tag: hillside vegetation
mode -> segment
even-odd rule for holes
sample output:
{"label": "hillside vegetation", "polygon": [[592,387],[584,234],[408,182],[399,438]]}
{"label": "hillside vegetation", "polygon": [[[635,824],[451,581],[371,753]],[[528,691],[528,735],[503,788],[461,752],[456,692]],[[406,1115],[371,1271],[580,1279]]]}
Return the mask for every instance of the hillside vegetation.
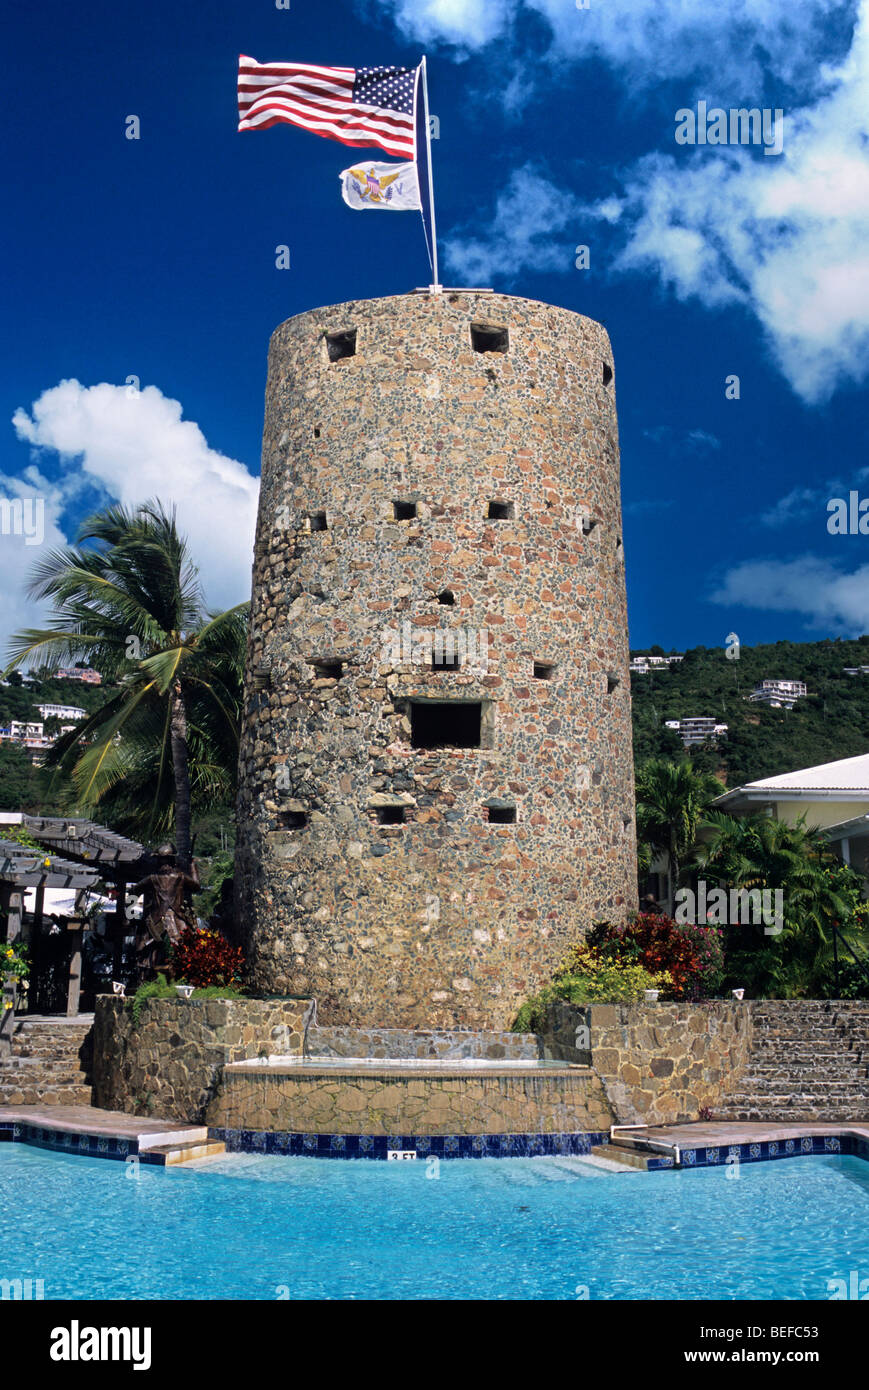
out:
{"label": "hillside vegetation", "polygon": [[[869,665],[869,634],[854,640],[830,639],[812,643],[781,642],[741,648],[739,660],[728,659],[723,648],[698,647],[687,651],[683,662],[646,674],[632,674],[634,758],[638,766],[651,757],[684,757],[680,736],[664,727],[664,720],[707,715],[728,726],[728,733],[715,748],[701,747],[690,752],[697,768],[712,771],[730,788],[770,776],[869,752],[869,675],[847,676],[842,668]],[[810,693],[790,710],[769,708],[745,699],[762,679],[804,680]],[[662,648],[632,650],[632,656]]]}

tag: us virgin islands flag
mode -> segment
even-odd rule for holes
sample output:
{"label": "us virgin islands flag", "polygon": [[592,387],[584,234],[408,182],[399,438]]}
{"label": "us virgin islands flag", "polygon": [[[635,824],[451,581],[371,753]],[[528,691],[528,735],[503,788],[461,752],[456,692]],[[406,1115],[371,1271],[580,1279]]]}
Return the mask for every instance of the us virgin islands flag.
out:
{"label": "us virgin islands flag", "polygon": [[421,210],[421,200],[415,163],[374,163],[366,161],[353,168],[345,170],[339,175],[343,200],[355,210],[378,209],[402,211],[407,210]]}

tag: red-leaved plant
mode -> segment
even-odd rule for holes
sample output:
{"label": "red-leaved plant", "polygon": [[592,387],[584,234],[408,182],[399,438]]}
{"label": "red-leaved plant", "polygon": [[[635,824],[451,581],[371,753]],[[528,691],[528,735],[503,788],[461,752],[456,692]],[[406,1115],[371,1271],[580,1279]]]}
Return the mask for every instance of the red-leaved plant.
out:
{"label": "red-leaved plant", "polygon": [[194,927],[187,927],[174,947],[172,961],[175,977],[179,981],[201,988],[212,986],[235,987],[241,982],[243,955],[240,949],[232,946],[216,931]]}
{"label": "red-leaved plant", "polygon": [[635,960],[651,974],[666,972],[673,981],[667,994],[676,999],[711,993],[720,982],[723,974],[724,956],[721,930],[717,927],[678,923],[663,913],[640,913],[626,923],[618,924],[607,922],[595,923],[587,935],[586,944],[606,954]]}

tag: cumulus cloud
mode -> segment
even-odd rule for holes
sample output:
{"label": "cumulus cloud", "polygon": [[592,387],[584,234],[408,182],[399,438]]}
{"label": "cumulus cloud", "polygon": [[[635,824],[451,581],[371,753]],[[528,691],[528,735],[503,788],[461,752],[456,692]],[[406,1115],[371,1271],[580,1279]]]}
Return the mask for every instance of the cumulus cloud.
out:
{"label": "cumulus cloud", "polygon": [[491,282],[513,283],[525,271],[561,271],[574,265],[572,233],[582,209],[580,200],[554,184],[530,164],[513,172],[505,190],[498,196],[493,217],[482,233],[461,227],[447,240],[446,262],[464,284],[481,286]]}
{"label": "cumulus cloud", "polygon": [[426,43],[445,43],[463,50],[476,50],[502,36],[508,29],[517,9],[517,0],[381,0],[377,8],[387,10],[396,24],[406,37]]}
{"label": "cumulus cloud", "polygon": [[590,0],[587,10],[578,8],[575,0],[381,0],[381,5],[407,39],[452,46],[461,56],[508,37],[522,15],[534,15],[545,24],[550,59],[562,64],[565,60],[605,62],[636,92],[678,75],[738,82],[742,91],[762,84],[765,72],[786,83],[824,81],[815,58],[819,41],[838,31],[833,21],[852,11],[852,0],[700,0],[621,0],[620,4]]}
{"label": "cumulus cloud", "polygon": [[[176,507],[179,527],[187,537],[210,606],[221,609],[248,598],[259,482],[244,465],[211,448],[196,422],[182,420],[182,405],[151,385],[141,390],[104,383],[87,388],[73,378],[45,391],[28,411],[19,407],[12,420],[19,439],[31,445],[36,461],[19,479],[0,479],[0,495],[23,497],[36,491],[44,499],[46,546],[66,543],[61,525],[64,514],[86,495],[133,506],[153,497]],[[33,624],[36,611],[19,592],[8,594],[0,611],[0,644],[18,627]],[[22,541],[16,564],[5,572],[20,575],[22,587],[39,549],[12,535],[1,537],[3,548]],[[50,481],[46,475],[51,454],[57,456],[62,466]]]}
{"label": "cumulus cloud", "polygon": [[869,563],[849,573],[818,557],[809,555],[789,561],[766,560],[745,562],[734,567],[726,573],[720,586],[711,596],[713,602],[730,607],[743,607],[757,610],[796,613],[804,618],[806,628],[831,630],[845,636],[859,636],[869,631]]}
{"label": "cumulus cloud", "polygon": [[786,115],[784,153],[770,159],[738,146],[646,156],[626,176],[621,220],[626,239],[614,264],[617,270],[653,273],[681,299],[695,298],[710,308],[734,302],[743,304],[759,320],[780,369],[797,393],[810,403],[826,400],[841,385],[861,381],[869,370],[869,109],[865,96],[869,79],[869,0],[863,1],[850,52],[838,70],[826,74],[832,89],[816,102]]}

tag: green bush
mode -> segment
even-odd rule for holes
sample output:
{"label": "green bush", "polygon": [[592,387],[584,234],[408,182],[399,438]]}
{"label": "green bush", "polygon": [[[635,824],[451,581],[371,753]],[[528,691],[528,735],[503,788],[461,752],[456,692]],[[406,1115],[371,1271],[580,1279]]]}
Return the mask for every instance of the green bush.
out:
{"label": "green bush", "polygon": [[[135,994],[125,1002],[131,1010],[134,1027],[138,1027],[144,1007],[150,999],[177,999],[178,996],[174,985],[169,983],[164,975],[158,975],[157,979],[140,985]],[[192,999],[233,999],[247,997],[240,991],[228,986],[210,986],[194,989]]]}

